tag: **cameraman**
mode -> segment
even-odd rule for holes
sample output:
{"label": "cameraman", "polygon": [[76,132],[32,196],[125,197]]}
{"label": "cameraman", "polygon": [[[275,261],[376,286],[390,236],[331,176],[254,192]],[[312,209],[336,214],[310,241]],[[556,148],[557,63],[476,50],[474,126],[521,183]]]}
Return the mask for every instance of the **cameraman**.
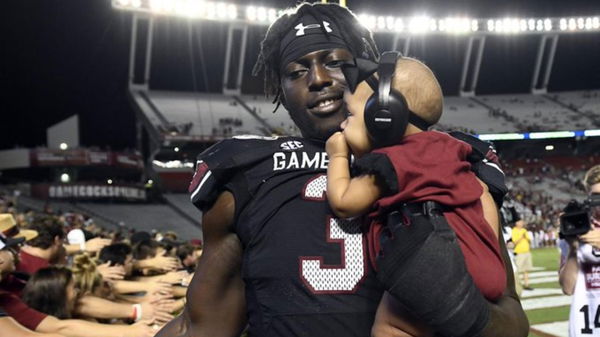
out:
{"label": "cameraman", "polygon": [[[561,257],[561,262],[559,274],[559,279],[563,292],[568,295],[574,295],[571,306],[569,324],[569,336],[600,335],[600,330],[597,326],[597,317],[600,304],[600,216],[599,207],[591,207],[590,212],[590,221],[591,229],[584,235],[566,237],[560,241]],[[589,196],[600,194],[600,164],[591,168],[585,175],[583,182]]]}

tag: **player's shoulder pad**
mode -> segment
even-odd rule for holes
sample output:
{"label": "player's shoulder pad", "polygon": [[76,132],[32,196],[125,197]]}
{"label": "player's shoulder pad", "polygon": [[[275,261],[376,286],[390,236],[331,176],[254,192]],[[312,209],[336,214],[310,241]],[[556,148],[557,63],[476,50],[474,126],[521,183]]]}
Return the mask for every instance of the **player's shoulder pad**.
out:
{"label": "player's shoulder pad", "polygon": [[279,144],[278,137],[265,137],[249,135],[238,136],[218,142],[207,149],[197,157],[195,172],[188,189],[193,204],[198,208],[203,209],[211,205],[223,188],[229,182],[233,175],[256,163],[272,156],[273,152],[277,149]]}
{"label": "player's shoulder pad", "polygon": [[500,162],[495,149],[491,143],[482,140],[472,135],[462,132],[454,131],[448,133],[453,137],[470,145],[472,149],[471,153],[467,156],[467,160],[471,163],[473,172],[477,175],[478,178],[488,185],[489,190],[499,208],[501,206],[505,195],[509,192],[505,182],[505,175],[501,168]]}

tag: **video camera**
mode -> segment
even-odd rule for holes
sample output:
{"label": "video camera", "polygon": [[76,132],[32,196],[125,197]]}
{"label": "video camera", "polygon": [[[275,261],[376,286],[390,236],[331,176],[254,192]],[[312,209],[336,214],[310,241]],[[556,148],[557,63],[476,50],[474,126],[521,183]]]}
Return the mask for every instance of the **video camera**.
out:
{"label": "video camera", "polygon": [[592,208],[600,206],[600,194],[593,194],[581,203],[575,200],[571,200],[568,205],[564,209],[564,214],[560,216],[560,234],[564,237],[569,237],[581,235],[587,233],[591,228],[590,226],[591,220],[590,220]]}

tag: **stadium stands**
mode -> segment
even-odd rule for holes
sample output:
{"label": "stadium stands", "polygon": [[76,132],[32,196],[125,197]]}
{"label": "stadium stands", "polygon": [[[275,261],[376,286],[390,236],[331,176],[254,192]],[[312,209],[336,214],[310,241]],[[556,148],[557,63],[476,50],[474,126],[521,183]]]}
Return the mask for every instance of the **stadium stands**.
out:
{"label": "stadium stands", "polygon": [[194,93],[159,91],[151,91],[147,92],[135,92],[134,97],[135,101],[147,120],[162,133],[175,131],[181,134],[193,136],[202,136],[217,139],[243,134],[263,134],[267,132],[263,123],[252,115],[234,98],[218,94]]}
{"label": "stadium stands", "polygon": [[[137,105],[151,125],[162,135],[174,131],[178,134],[203,139],[217,140],[236,135],[245,134],[270,135],[274,134],[287,135],[296,135],[300,133],[283,107],[273,113],[274,105],[271,100],[263,96],[247,95],[232,97],[219,94],[191,93],[161,91],[133,92]],[[444,112],[437,129],[448,130],[459,130],[478,134],[541,131],[580,130],[600,127],[600,91],[580,91],[538,95],[522,94],[478,96],[469,98],[459,97],[445,97]]]}
{"label": "stadium stands", "polygon": [[[202,238],[200,227],[200,212],[193,207],[186,195],[170,195],[177,200],[170,205],[160,204],[116,204],[81,202],[73,203],[65,201],[46,201],[21,195],[19,199],[19,204],[22,210],[29,209],[43,213],[45,209],[50,208],[57,213],[73,212],[86,214],[92,217],[96,223],[106,228],[115,228],[120,222],[127,228],[135,229],[137,231],[150,231],[154,230],[165,231],[174,231],[184,238]],[[180,215],[179,210],[184,211],[198,221],[192,223],[188,217]],[[185,203],[182,196],[187,198],[189,206]],[[171,208],[175,203],[178,210]]]}
{"label": "stadium stands", "polygon": [[513,132],[515,127],[512,123],[500,119],[488,113],[488,108],[481,104],[468,98],[456,97],[444,97],[444,110],[439,125],[444,130],[457,130],[473,133],[486,133]]}
{"label": "stadium stands", "polygon": [[523,132],[534,131],[577,130],[588,128],[591,121],[581,114],[555,102],[543,96],[523,94],[516,95],[497,95],[483,96],[476,98],[495,109],[491,112],[500,115],[504,115],[513,120],[517,131]]}
{"label": "stadium stands", "polygon": [[182,212],[191,219],[195,219],[197,223],[200,221],[202,214],[190,201],[190,195],[181,193],[175,194],[167,193],[163,195],[169,204],[174,208]]}
{"label": "stadium stands", "polygon": [[548,97],[555,100],[560,103],[564,104],[574,110],[578,111],[589,120],[597,127],[600,127],[600,90],[591,90],[587,91],[578,91],[554,93],[548,95]]}
{"label": "stadium stands", "polygon": [[299,129],[294,124],[286,110],[281,106],[276,112],[272,112],[275,106],[270,98],[269,100],[263,96],[249,95],[243,95],[239,98],[243,99],[250,107],[256,110],[256,115],[267,123],[276,134],[295,135],[299,135]]}

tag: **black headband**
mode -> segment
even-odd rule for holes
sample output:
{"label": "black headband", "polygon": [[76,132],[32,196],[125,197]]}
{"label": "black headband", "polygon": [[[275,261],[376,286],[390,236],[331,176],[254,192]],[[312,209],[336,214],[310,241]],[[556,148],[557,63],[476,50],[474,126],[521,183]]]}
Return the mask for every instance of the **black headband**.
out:
{"label": "black headband", "polygon": [[298,19],[292,30],[289,31],[283,38],[280,47],[280,70],[282,71],[288,64],[309,53],[319,50],[339,48],[349,49],[347,44],[342,37],[338,27],[334,24],[326,20],[320,21],[310,15],[304,15]]}

